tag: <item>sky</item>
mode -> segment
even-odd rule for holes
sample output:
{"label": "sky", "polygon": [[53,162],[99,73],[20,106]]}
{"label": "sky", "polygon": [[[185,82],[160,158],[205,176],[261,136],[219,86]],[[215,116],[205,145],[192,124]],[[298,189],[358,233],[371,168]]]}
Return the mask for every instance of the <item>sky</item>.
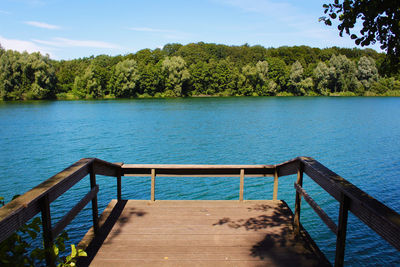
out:
{"label": "sky", "polygon": [[[324,15],[322,5],[330,0],[285,0],[281,1],[273,0],[163,0],[68,0],[0,0],[0,45],[7,49],[48,54],[54,59],[72,59],[102,54],[115,55],[133,53],[146,48],[154,49],[161,48],[168,43],[179,43],[184,44],[200,42],[234,45],[261,45],[267,48],[273,47],[303,45],[322,48],[335,46],[351,48],[356,46],[349,36],[339,37],[336,26],[328,27],[317,19]],[[381,52],[378,45],[368,47]]]}

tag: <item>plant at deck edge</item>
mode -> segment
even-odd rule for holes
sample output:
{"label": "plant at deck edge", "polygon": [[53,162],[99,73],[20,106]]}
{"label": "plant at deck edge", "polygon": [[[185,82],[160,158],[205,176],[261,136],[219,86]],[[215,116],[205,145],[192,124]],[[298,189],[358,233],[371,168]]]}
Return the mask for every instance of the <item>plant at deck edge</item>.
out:
{"label": "plant at deck edge", "polygon": [[[39,217],[35,217],[31,222],[24,225],[5,240],[0,243],[0,266],[45,266],[45,258],[46,250],[44,247],[42,241],[42,246],[32,249],[34,241],[41,237],[41,220]],[[69,240],[68,233],[64,231],[54,240],[54,244],[52,249],[56,260],[57,266],[61,267],[72,266],[76,266],[77,257],[88,256],[82,249],[76,249],[75,245],[71,244],[71,254],[66,256],[60,256],[60,253],[66,251],[65,241]],[[3,197],[0,197],[0,205],[4,206],[5,202]],[[13,199],[17,198],[20,195],[15,195]]]}

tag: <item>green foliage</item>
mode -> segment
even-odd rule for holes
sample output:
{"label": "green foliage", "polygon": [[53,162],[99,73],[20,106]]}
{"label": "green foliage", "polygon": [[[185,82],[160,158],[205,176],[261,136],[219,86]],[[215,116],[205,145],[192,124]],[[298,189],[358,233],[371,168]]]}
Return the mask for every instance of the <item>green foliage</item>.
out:
{"label": "green foliage", "polygon": [[371,57],[362,56],[359,61],[358,63],[357,72],[357,77],[360,82],[364,86],[365,90],[369,90],[372,84],[378,80],[378,72],[374,59],[370,58]]}
{"label": "green foliage", "polygon": [[[0,266],[45,266],[45,258],[46,250],[43,246],[39,247],[36,245],[41,237],[41,227],[42,223],[40,217],[35,217],[31,222],[27,223],[0,243]],[[55,259],[59,266],[75,266],[79,256],[88,256],[82,249],[76,250],[75,246],[71,244],[71,254],[66,256],[61,256],[62,253],[66,251],[65,245],[65,241],[69,240],[68,233],[65,231],[55,238],[53,247],[51,253],[55,254]],[[4,206],[4,198],[0,196],[0,204]],[[20,195],[15,195],[13,199],[17,198]]]}
{"label": "green foliage", "polygon": [[355,91],[357,88],[356,69],[355,63],[342,54],[337,56],[333,55],[332,56],[329,62],[331,74],[330,75],[330,79],[328,87],[330,91],[334,93],[342,91]]}
{"label": "green foliage", "polygon": [[137,64],[135,60],[128,60],[130,59],[119,62],[115,67],[113,73],[110,80],[108,84],[109,92],[117,97],[128,97],[137,95],[135,90],[137,83],[139,79],[139,76]]}
{"label": "green foliage", "polygon": [[79,257],[86,257],[87,255],[87,253],[81,249],[76,249],[75,245],[72,244],[71,247],[71,254],[66,256],[66,257],[62,259],[64,260],[57,265],[59,267],[71,267],[76,266],[76,263]]}
{"label": "green foliage", "polygon": [[162,81],[161,68],[161,64],[160,62],[155,65],[151,64],[149,64],[139,69],[139,73],[138,74],[139,78],[137,82],[138,82],[138,92],[139,94],[143,94],[145,93],[149,95],[153,96],[158,93],[161,93],[163,90],[161,83]]}
{"label": "green foliage", "polygon": [[189,81],[190,74],[186,67],[186,62],[182,57],[176,56],[171,57],[166,57],[162,63],[161,69],[162,69],[164,81],[164,86],[166,90],[171,90],[175,96],[180,96],[184,95],[184,91],[183,91],[185,83]]}
{"label": "green foliage", "polygon": [[[296,61],[297,62],[294,62],[291,68],[289,79],[289,84],[290,92],[294,94],[295,95],[305,95],[306,93],[306,88],[309,82],[303,82],[303,76],[304,70],[300,62]],[[312,85],[312,80],[311,83]]]}
{"label": "green foliage", "polygon": [[[357,45],[366,46],[373,44],[377,41],[381,43],[381,48],[386,50],[391,59],[398,63],[400,55],[400,10],[398,0],[375,0],[365,1],[343,0],[336,0],[332,3],[323,5],[324,13],[328,15],[320,18],[327,25],[332,25],[332,20],[338,19],[339,23],[338,27],[340,36],[342,36],[344,32],[354,39]],[[362,21],[362,27],[359,34],[352,32],[359,19]]]}
{"label": "green foliage", "polygon": [[393,78],[380,78],[380,79],[374,82],[371,86],[370,91],[374,93],[379,95],[383,95],[387,92],[394,91],[399,91],[400,89],[400,81],[396,80]]}
{"label": "green foliage", "polygon": [[0,97],[4,100],[40,99],[47,99],[55,97],[54,89],[56,85],[56,79],[54,67],[53,67],[49,58],[40,55],[40,53],[35,53],[29,54],[25,52],[23,54],[9,50],[1,54],[0,61]]}
{"label": "green foliage", "polygon": [[294,95],[328,95],[343,92],[352,92],[357,95],[373,94],[386,95],[388,91],[393,91],[387,86],[375,83],[382,77],[400,79],[400,73],[392,70],[384,55],[370,49],[352,49],[335,47],[323,49],[300,46],[272,48],[267,49],[259,45],[253,46],[246,44],[239,46],[230,46],[200,42],[186,45],[176,44],[167,44],[161,49],[144,49],[133,54],[111,57],[106,55],[65,61],[54,61],[37,53],[30,54],[17,52],[0,48],[0,99],[5,100],[44,99],[84,99],[111,98],[201,96],[207,95],[224,96],[268,96],[289,94]]}

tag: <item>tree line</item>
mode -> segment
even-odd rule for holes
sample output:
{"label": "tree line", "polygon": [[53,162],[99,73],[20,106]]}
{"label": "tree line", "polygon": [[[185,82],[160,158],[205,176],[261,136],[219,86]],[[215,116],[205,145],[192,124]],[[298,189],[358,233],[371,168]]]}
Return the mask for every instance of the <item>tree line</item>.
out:
{"label": "tree line", "polygon": [[286,95],[303,96],[328,95],[400,95],[400,71],[391,69],[384,54],[370,49],[351,49],[334,47],[322,49],[303,46],[267,48],[257,45],[231,46],[199,42],[183,45],[174,43],[165,45],[162,49],[144,49],[132,54],[113,56],[102,55],[70,60],[53,60],[38,53],[19,52],[0,48],[0,98],[4,100],[49,99],[83,99],[149,97],[216,96],[282,96]]}

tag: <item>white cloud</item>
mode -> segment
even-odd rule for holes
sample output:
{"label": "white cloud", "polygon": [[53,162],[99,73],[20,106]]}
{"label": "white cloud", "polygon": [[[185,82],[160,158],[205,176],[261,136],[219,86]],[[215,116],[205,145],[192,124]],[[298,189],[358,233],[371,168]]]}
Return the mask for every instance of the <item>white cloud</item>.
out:
{"label": "white cloud", "polygon": [[54,38],[50,41],[40,40],[35,39],[31,40],[33,41],[40,44],[57,47],[81,47],[98,48],[117,49],[121,49],[123,48],[119,45],[115,44],[101,41],[89,40],[75,40],[63,38]]}
{"label": "white cloud", "polygon": [[30,53],[35,52],[40,52],[43,54],[48,54],[52,57],[52,52],[54,49],[38,45],[33,42],[29,41],[20,40],[14,39],[8,39],[1,36],[0,37],[0,43],[4,48],[14,50],[21,52],[25,51]]}
{"label": "white cloud", "polygon": [[60,29],[61,27],[59,26],[45,23],[36,21],[25,21],[24,23],[28,25],[40,28],[55,30],[56,29]]}

